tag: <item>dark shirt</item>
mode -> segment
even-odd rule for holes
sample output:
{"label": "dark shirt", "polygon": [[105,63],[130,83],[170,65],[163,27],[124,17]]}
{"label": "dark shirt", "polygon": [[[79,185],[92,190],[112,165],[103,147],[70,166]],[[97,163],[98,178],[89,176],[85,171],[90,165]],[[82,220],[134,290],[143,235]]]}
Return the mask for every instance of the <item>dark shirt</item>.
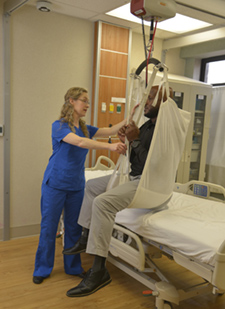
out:
{"label": "dark shirt", "polygon": [[130,175],[132,176],[136,176],[141,175],[144,167],[147,156],[150,146],[152,140],[153,134],[155,127],[155,123],[153,123],[150,119],[141,126],[139,130],[140,130],[140,136],[139,134],[140,143],[137,147],[131,150],[130,159],[131,166],[131,170]]}

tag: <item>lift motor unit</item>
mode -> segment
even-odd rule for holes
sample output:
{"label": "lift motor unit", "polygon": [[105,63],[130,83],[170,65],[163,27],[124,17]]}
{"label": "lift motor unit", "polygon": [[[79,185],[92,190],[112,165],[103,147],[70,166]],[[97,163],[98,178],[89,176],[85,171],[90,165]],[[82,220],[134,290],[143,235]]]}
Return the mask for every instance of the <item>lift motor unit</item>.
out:
{"label": "lift motor unit", "polygon": [[159,21],[165,20],[174,17],[176,14],[176,2],[173,0],[131,0],[130,10],[132,14],[138,17],[148,21],[155,19]]}

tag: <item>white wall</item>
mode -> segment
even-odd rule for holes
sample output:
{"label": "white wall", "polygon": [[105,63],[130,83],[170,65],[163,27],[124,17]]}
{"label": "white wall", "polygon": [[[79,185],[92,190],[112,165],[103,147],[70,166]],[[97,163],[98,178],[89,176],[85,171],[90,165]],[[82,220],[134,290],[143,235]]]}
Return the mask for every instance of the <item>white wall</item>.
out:
{"label": "white wall", "polygon": [[29,229],[31,233],[37,233],[39,229],[40,218],[40,204],[41,184],[44,171],[51,153],[51,123],[59,117],[61,107],[64,102],[64,95],[68,88],[75,86],[82,86],[91,90],[92,84],[93,50],[94,26],[91,22],[54,13],[41,13],[34,7],[26,5],[12,14],[11,19],[11,41],[12,45],[11,56],[11,151],[10,163],[11,167],[10,217],[11,237],[25,235]]}
{"label": "white wall", "polygon": [[[169,73],[183,76],[185,72],[185,60],[180,58],[180,49],[172,49],[168,51],[167,50],[165,64],[167,65],[169,69]],[[134,68],[138,68],[138,67],[145,59],[144,47],[142,35],[134,32],[132,34],[132,40],[131,61],[131,69]],[[162,43],[163,43],[162,39],[159,39],[155,38],[154,45],[153,53],[152,56],[160,61],[162,60]],[[146,40],[148,39],[146,36]]]}
{"label": "white wall", "polygon": [[[141,63],[145,60],[145,56],[143,39],[142,35],[135,32],[133,32],[132,35],[132,40],[131,59],[131,63],[130,67],[131,69],[133,68],[137,69]],[[161,60],[162,42],[162,40],[156,38],[155,40],[153,53],[153,57],[159,60]],[[148,39],[146,35],[146,40]]]}
{"label": "white wall", "polygon": [[[63,101],[63,97],[68,88],[75,86],[87,87],[91,98],[93,59],[94,24],[88,21],[54,13],[40,13],[34,6],[25,5],[10,16],[11,28],[11,142],[11,151],[10,164],[11,170],[10,179],[10,218],[11,238],[38,233],[41,216],[40,211],[41,184],[44,171],[51,153],[51,123],[58,118]],[[130,68],[137,68],[145,57],[142,36],[133,32],[132,39],[131,61]],[[170,73],[179,74],[184,74],[184,60],[179,59],[179,50],[168,52],[166,64],[170,67]],[[3,207],[3,139],[0,139],[0,231],[2,227]],[[2,53],[0,53],[0,123],[3,122],[3,64]],[[154,58],[161,60],[162,40],[156,38],[153,55]],[[3,30],[1,21],[0,30],[0,40],[2,41]],[[2,20],[3,5],[0,3],[0,15]],[[89,123],[91,109],[86,119]]]}
{"label": "white wall", "polygon": [[167,65],[169,69],[169,73],[172,74],[178,75],[185,76],[185,68],[186,60],[180,58],[180,48],[175,48],[177,49],[171,49],[167,51],[166,56],[165,64]]}

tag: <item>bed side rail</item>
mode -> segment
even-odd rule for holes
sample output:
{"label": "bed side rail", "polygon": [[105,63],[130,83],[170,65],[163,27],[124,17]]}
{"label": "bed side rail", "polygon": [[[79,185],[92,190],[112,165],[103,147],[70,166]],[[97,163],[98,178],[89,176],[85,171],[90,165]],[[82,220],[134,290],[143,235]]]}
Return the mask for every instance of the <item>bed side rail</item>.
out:
{"label": "bed side rail", "polygon": [[222,291],[225,291],[225,279],[224,281],[225,275],[225,241],[223,241],[222,245],[221,245],[216,254],[216,261],[215,268],[213,273],[212,284]]}
{"label": "bed side rail", "polygon": [[219,201],[225,203],[225,188],[219,185],[207,182],[193,180],[183,184],[179,183],[175,183],[174,187],[174,191],[195,196],[212,200]]}
{"label": "bed side rail", "polygon": [[102,156],[99,156],[94,167],[88,168],[85,169],[88,170],[108,170],[113,169],[115,168],[115,164],[114,163],[111,159],[105,156],[101,155]]}
{"label": "bed side rail", "polygon": [[121,259],[134,267],[142,272],[145,268],[145,254],[144,249],[142,243],[140,239],[136,234],[129,230],[119,225],[115,224],[114,229],[123,233],[130,237],[135,244],[137,244],[133,247],[126,243],[112,236],[110,244],[109,251],[112,255],[116,257],[120,257]]}

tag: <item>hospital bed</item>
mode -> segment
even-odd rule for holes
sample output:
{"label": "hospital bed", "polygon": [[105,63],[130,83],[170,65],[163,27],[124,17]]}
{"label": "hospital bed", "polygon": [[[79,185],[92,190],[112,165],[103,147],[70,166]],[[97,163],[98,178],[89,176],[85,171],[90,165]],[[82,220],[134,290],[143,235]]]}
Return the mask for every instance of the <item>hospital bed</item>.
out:
{"label": "hospital bed", "polygon": [[[156,309],[171,309],[173,303],[178,305],[183,300],[199,295],[211,292],[221,294],[225,293],[225,189],[219,185],[197,181],[191,181],[185,184],[175,183],[174,192],[169,202],[161,209],[125,209],[117,214],[109,250],[108,261],[116,266],[146,286],[155,298]],[[153,260],[166,256],[203,279],[201,284],[183,289],[177,289],[159,269]],[[108,157],[100,156],[94,167],[85,169],[86,180],[110,174],[112,173],[115,165]]]}
{"label": "hospital bed", "polygon": [[[156,298],[155,303],[157,309],[171,309],[173,303],[178,305],[181,301],[210,291],[223,294],[225,290],[225,189],[217,185],[196,181],[191,181],[185,184],[175,184],[173,195],[168,203],[161,210],[153,209],[125,209],[117,214],[110,246],[108,261],[124,271],[145,285]],[[162,254],[173,260],[178,264],[191,271],[203,279],[202,284],[182,290],[177,288],[166,278],[153,261],[156,258],[162,257]],[[154,279],[156,274],[159,279]]]}

